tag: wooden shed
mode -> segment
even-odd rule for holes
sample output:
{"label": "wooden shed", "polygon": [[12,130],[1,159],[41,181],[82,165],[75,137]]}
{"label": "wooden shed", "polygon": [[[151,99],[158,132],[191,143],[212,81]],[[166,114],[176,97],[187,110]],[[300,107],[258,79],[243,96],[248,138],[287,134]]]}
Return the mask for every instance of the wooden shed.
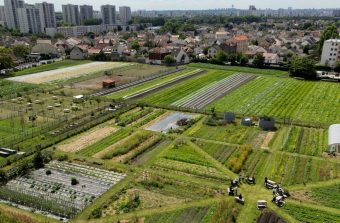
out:
{"label": "wooden shed", "polygon": [[113,80],[111,80],[107,79],[109,80],[104,80],[102,83],[103,88],[105,89],[114,88],[116,84],[117,83]]}

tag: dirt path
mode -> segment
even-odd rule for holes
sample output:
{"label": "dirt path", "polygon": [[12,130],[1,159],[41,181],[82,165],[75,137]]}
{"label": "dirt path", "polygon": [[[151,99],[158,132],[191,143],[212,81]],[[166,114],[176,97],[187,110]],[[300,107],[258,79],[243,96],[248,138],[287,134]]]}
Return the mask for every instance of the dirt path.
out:
{"label": "dirt path", "polygon": [[266,135],[266,136],[261,146],[262,149],[268,149],[269,144],[273,138],[275,134],[275,132],[268,132]]}
{"label": "dirt path", "polygon": [[93,144],[102,139],[117,131],[117,129],[113,127],[107,126],[97,129],[96,129],[90,132],[87,132],[78,136],[71,141],[67,143],[57,146],[57,149],[64,152],[76,152],[81,150],[92,144]]}

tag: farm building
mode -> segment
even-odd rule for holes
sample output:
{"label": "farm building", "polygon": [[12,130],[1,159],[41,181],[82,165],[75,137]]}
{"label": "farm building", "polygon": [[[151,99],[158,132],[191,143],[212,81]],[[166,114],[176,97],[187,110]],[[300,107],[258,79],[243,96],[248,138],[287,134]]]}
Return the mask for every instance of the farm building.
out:
{"label": "farm building", "polygon": [[329,152],[334,152],[338,154],[340,154],[340,124],[334,124],[329,127],[329,136],[328,140]]}
{"label": "farm building", "polygon": [[114,88],[115,86],[115,81],[113,80],[111,80],[107,79],[109,80],[104,80],[102,83],[102,87],[105,89]]}
{"label": "farm building", "polygon": [[266,131],[267,130],[273,130],[275,127],[275,122],[274,118],[270,117],[260,117],[259,126],[262,129]]}

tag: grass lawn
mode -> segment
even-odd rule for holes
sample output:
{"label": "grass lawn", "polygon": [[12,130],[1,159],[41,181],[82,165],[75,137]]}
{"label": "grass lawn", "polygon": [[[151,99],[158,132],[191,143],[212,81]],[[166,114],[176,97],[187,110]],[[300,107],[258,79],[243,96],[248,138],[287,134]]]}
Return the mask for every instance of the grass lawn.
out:
{"label": "grass lawn", "polygon": [[62,60],[64,61],[60,61],[50,64],[43,65],[36,67],[29,68],[21,71],[16,72],[15,71],[14,76],[28,75],[27,74],[37,73],[47,71],[59,69],[84,64],[92,62],[88,60]]}
{"label": "grass lawn", "polygon": [[34,84],[22,83],[7,80],[1,79],[0,80],[0,98],[4,96],[13,94],[18,93],[25,92],[33,89],[40,88],[42,87]]}

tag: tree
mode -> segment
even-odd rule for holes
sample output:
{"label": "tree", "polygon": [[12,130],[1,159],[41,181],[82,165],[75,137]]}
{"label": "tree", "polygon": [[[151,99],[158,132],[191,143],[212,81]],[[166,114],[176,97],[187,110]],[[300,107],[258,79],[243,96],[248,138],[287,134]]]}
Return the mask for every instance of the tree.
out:
{"label": "tree", "polygon": [[14,55],[18,58],[24,58],[28,55],[30,54],[30,48],[24,45],[17,45],[12,48],[13,52]]}
{"label": "tree", "polygon": [[79,184],[79,182],[76,178],[72,177],[71,180],[71,185],[75,185]]}
{"label": "tree", "polygon": [[44,165],[43,157],[40,151],[39,151],[34,155],[33,160],[33,165],[35,169],[39,169],[45,166]]}
{"label": "tree", "polygon": [[339,38],[339,34],[335,25],[330,25],[332,26],[327,27],[322,33],[320,38],[317,50],[318,50],[319,55],[323,54],[322,53],[323,47],[325,41],[330,39]]}
{"label": "tree", "polygon": [[0,170],[0,185],[3,185],[7,183],[8,178],[6,173],[2,170]]}
{"label": "tree", "polygon": [[13,64],[14,66],[13,60],[11,56],[7,54],[0,54],[0,70],[4,69],[8,69],[13,67]]}
{"label": "tree", "polygon": [[172,65],[176,63],[176,61],[174,57],[170,55],[168,55],[164,57],[164,61],[166,65]]}
{"label": "tree", "polygon": [[258,68],[262,68],[264,67],[265,59],[263,55],[259,54],[257,54],[254,59],[253,61],[253,65]]}
{"label": "tree", "polygon": [[314,79],[316,78],[316,74],[315,61],[307,57],[294,57],[291,61],[289,68],[290,75],[296,77],[300,77],[308,79]]}
{"label": "tree", "polygon": [[85,26],[96,25],[101,25],[102,23],[102,19],[99,19],[93,18],[91,19],[85,20],[84,23]]}
{"label": "tree", "polygon": [[223,51],[221,50],[217,52],[215,56],[217,61],[220,63],[222,63],[226,61],[227,61],[228,57],[228,55]]}
{"label": "tree", "polygon": [[140,47],[140,45],[138,41],[134,41],[131,45],[131,48],[137,51],[139,51]]}

